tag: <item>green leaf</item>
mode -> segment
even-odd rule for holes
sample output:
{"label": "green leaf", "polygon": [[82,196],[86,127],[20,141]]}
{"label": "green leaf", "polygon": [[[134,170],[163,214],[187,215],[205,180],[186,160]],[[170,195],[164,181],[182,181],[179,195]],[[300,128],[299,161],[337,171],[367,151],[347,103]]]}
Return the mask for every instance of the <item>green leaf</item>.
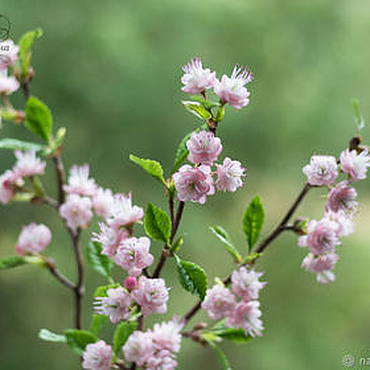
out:
{"label": "green leaf", "polygon": [[45,341],[52,342],[66,343],[67,341],[66,336],[62,334],[58,334],[54,333],[47,329],[41,329],[38,334],[39,338]]}
{"label": "green leaf", "polygon": [[88,331],[82,330],[72,329],[70,329],[65,331],[65,335],[66,337],[67,343],[74,351],[80,355],[84,352],[85,348],[88,344],[97,342],[99,340],[98,339],[95,335]]}
{"label": "green leaf", "polygon": [[163,211],[159,208],[155,206],[151,203],[149,203],[146,210],[144,218],[144,222],[145,232],[153,239],[157,240],[162,241],[168,244],[170,243],[171,227],[171,222],[169,216]]}
{"label": "green leaf", "polygon": [[8,269],[23,265],[28,263],[25,257],[19,256],[9,256],[11,257],[6,257],[0,260],[0,270]]}
{"label": "green leaf", "polygon": [[165,182],[163,175],[163,171],[162,167],[160,163],[154,160],[147,159],[143,159],[135,156],[131,154],[129,157],[131,161],[143,168],[146,172],[156,179],[160,181],[163,185]]}
{"label": "green leaf", "polygon": [[206,295],[207,285],[207,276],[204,270],[199,266],[191,262],[182,260],[176,255],[175,256],[177,269],[179,276],[179,281],[183,288],[192,294],[198,296],[202,301]]}
{"label": "green leaf", "polygon": [[236,263],[240,263],[242,259],[242,258],[237,249],[232,243],[230,238],[228,234],[225,229],[224,229],[220,226],[214,226],[209,228],[212,233],[222,242],[226,249],[234,259]]}
{"label": "green leaf", "polygon": [[212,117],[212,113],[208,110],[200,103],[196,101],[182,101],[182,103],[188,111],[195,115],[197,117],[201,119],[206,120]]}
{"label": "green leaf", "polygon": [[26,105],[25,112],[25,126],[31,131],[46,141],[49,142],[51,138],[52,127],[53,123],[53,119],[50,111],[48,107],[41,101],[37,97],[31,96],[28,100]]}
{"label": "green leaf", "polygon": [[120,287],[120,285],[118,284],[111,284],[109,285],[101,286],[97,288],[96,289],[94,293],[94,298],[97,297],[106,297],[107,295],[107,291],[110,289],[112,289]]}
{"label": "green leaf", "polygon": [[244,330],[242,329],[238,329],[226,327],[225,323],[226,319],[224,319],[214,325],[209,331],[211,333],[215,335],[220,338],[226,339],[239,343],[244,343],[252,339],[252,337],[246,335]]}
{"label": "green leaf", "polygon": [[215,342],[209,341],[209,345],[213,348],[220,362],[222,369],[223,370],[232,370],[232,369],[227,359],[225,354],[223,352]]}
{"label": "green leaf", "polygon": [[210,109],[217,106],[217,107],[220,106],[220,103],[204,99],[203,97],[197,96],[192,96],[192,99],[202,104],[202,106],[206,109]]}
{"label": "green leaf", "polygon": [[31,48],[35,40],[39,38],[43,35],[43,31],[39,28],[38,29],[31,31],[28,32],[22,36],[18,42],[19,48],[19,57],[21,64],[21,71],[22,75],[26,75],[30,66],[31,54]]}
{"label": "green leaf", "polygon": [[120,323],[117,327],[114,334],[113,341],[113,348],[115,353],[117,354],[133,332],[137,329],[138,324],[137,321],[127,321]]}
{"label": "green leaf", "polygon": [[16,139],[7,138],[0,140],[0,149],[19,150],[27,151],[32,150],[36,152],[43,150],[46,148],[44,145],[42,145],[35,143],[23,141]]}
{"label": "green leaf", "polygon": [[112,261],[108,256],[101,253],[102,247],[100,243],[95,241],[91,241],[88,243],[87,254],[87,260],[91,267],[96,271],[107,278],[111,278],[111,269],[113,265]]}
{"label": "green leaf", "polygon": [[100,332],[103,328],[109,321],[109,317],[105,315],[101,315],[93,314],[92,318],[92,322],[90,328],[90,332],[97,336],[98,336]]}
{"label": "green leaf", "polygon": [[354,122],[356,126],[356,127],[359,131],[363,129],[365,126],[365,121],[360,111],[359,104],[360,104],[358,99],[353,99],[352,102],[354,117]]}
{"label": "green leaf", "polygon": [[263,225],[264,219],[264,209],[260,197],[256,196],[250,203],[243,217],[243,229],[247,239],[249,249],[249,253],[251,251],[259,236]]}

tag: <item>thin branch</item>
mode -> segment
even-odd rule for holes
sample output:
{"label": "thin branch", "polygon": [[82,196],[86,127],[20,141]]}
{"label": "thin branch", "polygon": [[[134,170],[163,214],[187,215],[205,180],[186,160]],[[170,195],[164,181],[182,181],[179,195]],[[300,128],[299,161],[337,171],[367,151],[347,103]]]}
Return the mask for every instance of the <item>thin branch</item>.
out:
{"label": "thin branch", "polygon": [[59,205],[63,204],[65,199],[65,193],[63,187],[65,183],[65,173],[62,159],[60,153],[56,153],[56,154],[53,158],[54,163],[56,172],[58,188],[58,201]]}
{"label": "thin branch", "polygon": [[66,277],[61,273],[59,271],[56,267],[54,262],[53,260],[49,258],[45,258],[46,266],[50,272],[60,283],[64,285],[68,288],[72,290],[74,290],[76,286],[74,286],[76,285],[72,282]]}

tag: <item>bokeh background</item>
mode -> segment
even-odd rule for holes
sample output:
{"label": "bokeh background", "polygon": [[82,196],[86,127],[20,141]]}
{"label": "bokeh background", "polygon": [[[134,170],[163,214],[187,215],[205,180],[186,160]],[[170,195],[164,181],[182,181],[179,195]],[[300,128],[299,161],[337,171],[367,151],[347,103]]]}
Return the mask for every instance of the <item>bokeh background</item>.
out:
{"label": "bokeh background", "polygon": [[[274,226],[303,186],[304,179],[301,169],[313,153],[338,155],[356,131],[352,117],[351,98],[360,98],[363,115],[370,120],[370,50],[368,43],[370,32],[370,3],[366,0],[312,0],[308,2],[289,0],[191,0],[184,2],[165,0],[78,1],[2,0],[0,11],[11,19],[15,40],[28,30],[41,26],[46,34],[35,44],[33,62],[37,74],[31,92],[47,103],[52,110],[57,127],[65,126],[68,131],[63,154],[66,165],[90,163],[92,175],[100,185],[117,191],[132,192],[135,203],[145,207],[149,200],[165,208],[163,190],[127,159],[130,153],[161,161],[168,172],[172,166],[174,152],[181,138],[200,124],[181,106],[181,66],[196,54],[220,75],[231,72],[234,63],[247,64],[255,74],[250,105],[242,111],[229,110],[218,131],[224,146],[224,155],[241,160],[248,169],[247,185],[235,194],[217,194],[203,206],[189,204],[180,231],[186,237],[181,256],[203,265],[212,283],[214,276],[226,276],[233,267],[221,245],[207,229],[216,223],[225,227],[241,250],[246,252],[246,243],[242,232],[241,217],[251,198],[258,192],[262,197],[267,213],[264,235]],[[358,185],[360,210],[357,220],[357,232],[344,240],[336,270],[337,281],[329,286],[318,286],[313,275],[302,271],[300,264],[305,252],[297,247],[295,235],[284,235],[270,247],[257,267],[266,272],[267,287],[261,294],[265,334],[245,345],[221,344],[234,369],[275,370],[341,369],[343,354],[370,357],[370,269],[369,229],[370,209],[370,184],[366,181]],[[41,327],[61,332],[72,323],[71,295],[45,272],[32,266],[0,273],[0,369],[70,370],[79,368],[78,359],[66,346],[42,342],[36,335]],[[0,208],[0,256],[11,255],[22,225],[34,221],[47,223],[52,229],[54,237],[49,253],[59,261],[60,269],[73,276],[75,269],[68,237],[56,215],[46,207],[17,204]],[[204,349],[184,339],[179,369],[220,369],[212,349]],[[167,262],[165,272],[172,297],[167,317],[182,313],[193,305],[195,299],[178,286],[172,260]],[[296,215],[320,218],[323,212],[324,193],[317,189],[311,193]],[[89,323],[92,291],[105,281],[89,269],[84,318],[85,328]],[[0,133],[0,137],[31,137],[20,128],[7,124]],[[14,163],[12,153],[0,152],[0,173]],[[50,166],[47,175],[49,192],[54,195],[54,174]],[[13,99],[15,106],[22,107],[24,102],[20,94]],[[370,133],[368,125],[363,132],[364,142],[370,142]],[[159,254],[161,245],[153,242],[153,253]],[[108,328],[103,334],[108,341],[112,330]],[[86,235],[97,227],[93,224]]]}

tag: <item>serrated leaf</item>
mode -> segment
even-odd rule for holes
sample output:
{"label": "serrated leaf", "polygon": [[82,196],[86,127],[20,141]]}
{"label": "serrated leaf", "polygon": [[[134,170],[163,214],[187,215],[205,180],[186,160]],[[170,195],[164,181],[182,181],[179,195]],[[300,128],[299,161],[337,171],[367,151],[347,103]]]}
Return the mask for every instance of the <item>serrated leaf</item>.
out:
{"label": "serrated leaf", "polygon": [[131,161],[143,168],[146,172],[156,179],[160,181],[163,185],[165,182],[163,175],[163,171],[162,167],[160,163],[154,160],[148,159],[143,159],[135,156],[131,154],[129,157]]}
{"label": "serrated leaf", "polygon": [[91,241],[88,243],[87,254],[87,260],[90,266],[96,271],[109,279],[111,276],[111,270],[113,263],[108,256],[101,253],[102,247],[100,243],[95,241]]}
{"label": "serrated leaf", "polygon": [[32,150],[36,152],[40,151],[45,150],[46,146],[35,143],[23,141],[16,139],[9,138],[5,138],[5,139],[0,140],[0,149],[6,149],[14,151],[15,150],[20,150],[27,151]]}
{"label": "serrated leaf", "polygon": [[27,264],[28,263],[25,257],[19,256],[11,256],[3,258],[0,261],[0,270],[8,269],[16,267]]}
{"label": "serrated leaf", "polygon": [[97,288],[96,289],[94,293],[94,297],[106,297],[107,295],[107,291],[110,289],[112,289],[120,287],[120,285],[118,284],[109,284],[111,285],[107,285],[101,286]]}
{"label": "serrated leaf", "polygon": [[242,258],[237,249],[232,243],[230,238],[228,234],[225,229],[224,229],[220,226],[214,226],[209,228],[212,233],[220,240],[225,247],[226,249],[229,253],[234,259],[237,263],[241,262]]}
{"label": "serrated leaf", "polygon": [[180,283],[183,288],[192,294],[198,296],[203,301],[206,294],[207,286],[207,276],[204,270],[199,266],[191,262],[182,260],[176,255],[175,256],[177,269]]}
{"label": "serrated leaf", "polygon": [[103,328],[109,321],[109,317],[105,315],[101,315],[93,314],[92,318],[92,322],[90,328],[90,332],[97,336],[98,336],[100,332]]}
{"label": "serrated leaf", "polygon": [[21,69],[22,75],[26,75],[30,66],[31,54],[31,48],[35,40],[42,36],[43,32],[42,29],[38,28],[38,29],[31,31],[28,32],[23,35],[18,42],[19,48],[19,57],[21,64]]}
{"label": "serrated leaf", "polygon": [[117,354],[133,332],[137,329],[138,325],[137,321],[127,321],[120,323],[117,327],[114,334],[113,341],[113,349],[116,354]]}
{"label": "serrated leaf", "polygon": [[250,203],[243,217],[243,229],[247,239],[248,244],[249,252],[251,251],[259,236],[263,225],[264,219],[264,209],[260,197],[256,196]]}
{"label": "serrated leaf", "polygon": [[49,109],[42,101],[32,95],[28,100],[26,105],[25,112],[25,126],[31,131],[49,143],[51,136],[53,122],[53,118]]}
{"label": "serrated leaf", "polygon": [[232,370],[232,369],[228,361],[226,356],[220,348],[215,342],[209,341],[209,345],[213,348],[220,362],[222,370]]}
{"label": "serrated leaf", "polygon": [[85,348],[88,344],[97,342],[99,340],[98,339],[95,335],[88,331],[83,330],[71,329],[70,329],[65,331],[65,335],[67,343],[74,351],[80,355],[84,352]]}
{"label": "serrated leaf", "polygon": [[197,117],[201,119],[206,120],[212,117],[212,115],[210,111],[205,108],[202,104],[196,101],[182,101],[182,103],[189,112],[193,114]]}
{"label": "serrated leaf", "polygon": [[151,203],[149,203],[146,210],[144,218],[144,222],[145,232],[153,239],[157,240],[162,241],[168,244],[170,243],[171,227],[171,222],[169,216],[163,211],[159,208],[155,206]]}
{"label": "serrated leaf", "polygon": [[43,340],[46,341],[51,342],[66,343],[67,341],[66,336],[62,334],[58,334],[54,333],[47,329],[41,329],[38,334],[38,337]]}

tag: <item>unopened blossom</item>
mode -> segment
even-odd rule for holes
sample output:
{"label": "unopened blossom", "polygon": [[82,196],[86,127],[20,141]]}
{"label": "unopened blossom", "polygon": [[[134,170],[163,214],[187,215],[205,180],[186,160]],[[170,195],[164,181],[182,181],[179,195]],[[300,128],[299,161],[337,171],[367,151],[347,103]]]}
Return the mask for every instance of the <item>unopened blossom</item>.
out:
{"label": "unopened blossom", "polygon": [[309,185],[320,186],[324,186],[332,184],[336,179],[338,175],[338,168],[336,160],[333,156],[325,156],[316,155],[312,156],[309,164],[303,167],[302,171],[307,177]]}
{"label": "unopened blossom", "polygon": [[195,57],[187,64],[183,68],[184,74],[181,79],[181,81],[183,84],[182,91],[191,94],[197,94],[201,93],[214,86],[214,84],[216,81],[216,73],[211,71],[207,68],[205,69],[203,68],[201,59]]}
{"label": "unopened blossom", "polygon": [[250,301],[248,302],[242,301],[237,304],[235,308],[227,319],[226,324],[229,327],[240,328],[244,330],[246,335],[249,335],[253,337],[256,335],[261,337],[263,328],[263,324],[260,318],[262,314],[259,308],[260,304],[258,301]]}
{"label": "unopened blossom", "polygon": [[93,200],[93,204],[94,210],[97,215],[102,217],[106,219],[111,215],[112,209],[114,202],[114,197],[111,190],[109,189],[98,188],[94,195],[92,199]]}
{"label": "unopened blossom", "polygon": [[47,226],[43,224],[38,224],[32,223],[23,227],[22,231],[19,236],[16,246],[16,250],[17,254],[22,255],[37,253],[41,252],[50,244],[52,236],[51,232]]}
{"label": "unopened blossom", "polygon": [[3,70],[13,65],[14,65],[18,58],[19,47],[11,40],[8,40],[0,42],[0,70]]}
{"label": "unopened blossom", "polygon": [[308,271],[312,272],[317,274],[317,281],[322,284],[326,284],[335,281],[335,276],[332,271],[339,258],[337,254],[333,253],[328,253],[323,255],[315,256],[311,253],[304,258],[301,266]]}
{"label": "unopened blossom", "polygon": [[157,313],[164,314],[167,310],[167,303],[169,296],[164,280],[160,278],[156,279],[151,279],[141,276],[139,280],[138,287],[131,294],[133,298],[141,307],[141,311],[144,316],[147,316],[153,313]]}
{"label": "unopened blossom", "polygon": [[64,186],[64,190],[68,193],[73,194],[77,194],[83,196],[91,196],[95,195],[97,188],[96,184],[94,179],[89,178],[89,166],[90,165],[86,164],[81,166],[74,165],[69,171],[68,184]]}
{"label": "unopened blossom", "polygon": [[112,350],[111,346],[106,344],[103,340],[99,340],[98,342],[87,345],[83,354],[83,358],[82,367],[87,370],[109,370],[110,368],[112,357]]}
{"label": "unopened blossom", "polygon": [[17,91],[20,86],[19,82],[17,80],[14,76],[8,76],[8,75],[6,70],[0,70],[0,95],[9,95]]}
{"label": "unopened blossom", "polygon": [[121,287],[116,288],[112,288],[107,290],[107,297],[96,297],[94,302],[95,310],[97,314],[109,316],[111,323],[117,323],[120,321],[125,320],[129,318],[129,310],[132,301],[131,296]]}
{"label": "unopened blossom", "polygon": [[202,309],[206,310],[210,318],[214,320],[218,320],[222,318],[230,315],[236,304],[236,298],[231,291],[227,288],[223,286],[219,285],[214,285],[211,289],[207,289],[206,296],[202,304]]}
{"label": "unopened blossom", "polygon": [[166,350],[163,350],[155,352],[147,361],[146,366],[146,370],[171,370],[176,368],[178,364],[173,355],[170,351]]}
{"label": "unopened blossom", "polygon": [[154,262],[154,257],[149,253],[150,245],[150,239],[146,237],[136,238],[137,237],[133,237],[126,239],[122,240],[120,245],[117,250],[115,255],[113,258],[114,262],[120,266],[127,271],[129,275],[134,276],[139,276],[144,268],[149,267]]}
{"label": "unopened blossom", "polygon": [[194,168],[188,165],[183,165],[173,176],[174,184],[178,194],[178,199],[181,201],[190,201],[197,202],[201,204],[205,204],[208,195],[213,195],[215,191],[213,181],[211,174],[211,168],[207,166],[203,165]]}
{"label": "unopened blossom", "polygon": [[367,168],[370,167],[370,158],[369,153],[367,148],[360,153],[355,150],[350,151],[348,148],[347,150],[343,151],[340,156],[340,160],[341,168],[344,173],[348,174],[353,181],[361,180],[366,178]]}
{"label": "unopened blossom", "polygon": [[198,134],[195,130],[186,144],[189,152],[188,160],[195,164],[202,164],[212,166],[213,162],[217,160],[218,157],[222,150],[221,140],[217,137],[211,132],[202,130]]}
{"label": "unopened blossom", "polygon": [[69,194],[66,199],[65,203],[59,208],[59,212],[62,218],[66,219],[66,222],[70,229],[76,231],[78,227],[82,228],[86,228],[93,216],[92,207],[92,202],[90,198],[86,197],[82,197],[76,194]]}
{"label": "unopened blossom", "polygon": [[102,254],[105,254],[111,257],[115,254],[118,248],[123,240],[129,237],[127,230],[117,228],[113,228],[109,226],[105,223],[99,223],[100,233],[93,233],[92,240],[102,244]]}
{"label": "unopened blossom", "polygon": [[337,212],[341,210],[344,211],[352,211],[357,208],[358,203],[354,200],[357,198],[357,194],[356,189],[350,186],[348,181],[342,181],[335,186],[330,192],[325,207],[327,211],[332,210],[330,211]]}
{"label": "unopened blossom", "polygon": [[123,348],[123,352],[125,359],[129,362],[134,362],[139,366],[143,366],[146,362],[154,353],[154,349],[151,337],[151,333],[149,332],[135,331],[128,339]]}
{"label": "unopened blossom", "polygon": [[232,160],[227,157],[224,160],[222,165],[217,165],[217,177],[216,186],[218,190],[222,190],[231,192],[235,192],[237,188],[243,186],[242,178],[246,176],[244,172],[246,170],[241,166],[241,162]]}
{"label": "unopened blossom", "polygon": [[353,233],[355,230],[354,221],[353,223],[352,215],[347,213],[347,212],[341,210],[337,212],[333,212],[329,210],[325,214],[325,218],[335,222],[337,226],[335,230],[338,237],[347,236]]}
{"label": "unopened blossom", "polygon": [[125,288],[130,291],[136,288],[138,284],[136,277],[132,276],[129,276],[125,279],[124,284]]}
{"label": "unopened blossom", "polygon": [[17,161],[13,169],[16,174],[21,177],[29,177],[44,174],[46,165],[46,162],[42,161],[36,157],[36,152],[33,150],[23,152],[18,150],[14,154],[16,155]]}
{"label": "unopened blossom", "polygon": [[167,350],[171,352],[179,352],[181,344],[181,338],[182,338],[180,333],[183,326],[180,322],[174,321],[164,322],[160,324],[155,324],[153,330],[152,334],[152,338],[153,344],[155,349],[160,351],[163,350]]}
{"label": "unopened blossom", "polygon": [[217,80],[214,86],[214,92],[220,99],[223,104],[227,103],[231,106],[237,109],[240,109],[249,104],[249,98],[250,92],[244,86],[253,80],[253,76],[251,72],[246,68],[240,67],[236,65],[233,70],[231,77],[226,76],[228,75],[223,75],[220,82]]}
{"label": "unopened blossom", "polygon": [[255,270],[249,270],[245,267],[242,267],[238,270],[233,272],[231,277],[232,285],[232,289],[235,294],[244,300],[248,300],[257,299],[259,292],[266,284],[266,282],[260,282],[259,279],[264,273],[253,271]]}
{"label": "unopened blossom", "polygon": [[15,188],[17,180],[17,176],[16,175],[13,171],[7,170],[4,174],[0,176],[0,201],[1,203],[6,204],[10,202],[14,197],[15,193]]}

